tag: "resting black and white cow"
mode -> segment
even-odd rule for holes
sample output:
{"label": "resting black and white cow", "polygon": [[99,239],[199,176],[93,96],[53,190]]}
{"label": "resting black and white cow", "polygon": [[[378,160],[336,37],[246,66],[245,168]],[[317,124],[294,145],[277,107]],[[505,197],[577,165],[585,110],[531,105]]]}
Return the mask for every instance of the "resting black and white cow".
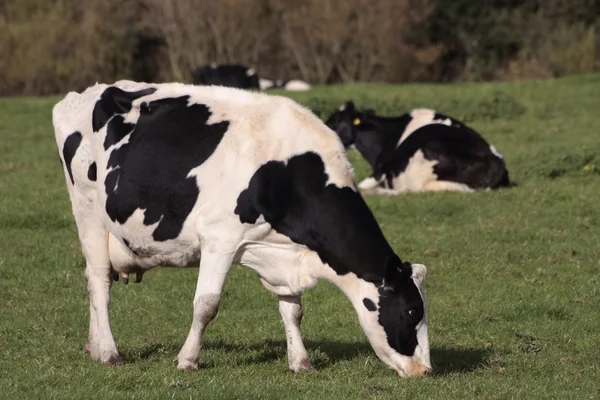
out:
{"label": "resting black and white cow", "polygon": [[198,67],[193,74],[193,84],[198,85],[215,85],[222,86],[245,89],[260,89],[259,78],[254,69],[239,65],[219,65],[214,63],[210,65]]}
{"label": "resting black and white cow", "polygon": [[280,79],[274,80],[259,78],[260,90],[278,89],[284,89],[290,91],[307,91],[311,89],[310,84],[301,80],[294,79],[294,80],[285,81]]}
{"label": "resting black and white cow", "polygon": [[376,116],[373,110],[359,111],[351,101],[345,103],[329,117],[325,124],[337,132],[345,147],[354,146],[373,168],[373,174],[358,185],[361,190],[378,194],[395,194],[414,191],[439,191],[443,190],[470,191],[478,189],[491,189],[509,185],[508,173],[502,156],[493,146],[488,144],[476,131],[457,120],[429,109],[416,109],[397,118]]}
{"label": "resting black and white cow", "polygon": [[58,147],[86,264],[86,274],[90,303],[90,327],[87,348],[93,358],[108,364],[122,363],[109,324],[110,289],[115,275],[136,273],[139,280],[144,272],[156,266],[200,266],[193,306],[193,321],[188,337],[178,356],[178,369],[197,370],[202,333],[217,312],[224,281],[232,263],[239,263],[255,270],[264,286],[279,297],[279,307],[287,335],[289,369],[296,371],[310,369],[310,361],[300,335],[301,293],[323,277],[337,285],[353,303],[361,325],[378,356],[401,376],[422,375],[431,371],[423,283],[426,272],[424,265],[402,262],[385,239],[375,219],[354,184],[352,170],[338,136],[309,111],[287,98],[221,87],[174,84],[148,84],[121,80],[113,85],[97,84],[80,94],[71,92],[53,108],[53,119]]}

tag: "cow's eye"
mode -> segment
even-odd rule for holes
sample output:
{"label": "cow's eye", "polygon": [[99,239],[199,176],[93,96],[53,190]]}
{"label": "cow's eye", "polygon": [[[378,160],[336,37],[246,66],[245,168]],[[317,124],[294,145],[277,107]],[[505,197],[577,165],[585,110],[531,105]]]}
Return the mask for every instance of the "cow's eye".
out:
{"label": "cow's eye", "polygon": [[414,319],[418,317],[417,316],[418,314],[416,309],[409,309],[408,312],[409,316]]}

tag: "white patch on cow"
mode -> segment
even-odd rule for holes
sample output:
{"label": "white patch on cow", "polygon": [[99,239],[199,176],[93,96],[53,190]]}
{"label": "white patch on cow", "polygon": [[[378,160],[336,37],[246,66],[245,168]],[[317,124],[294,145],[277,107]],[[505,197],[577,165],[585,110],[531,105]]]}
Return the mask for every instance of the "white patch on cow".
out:
{"label": "white patch on cow", "polygon": [[490,145],[490,149],[492,153],[501,159],[504,159],[503,155],[499,152],[497,150],[493,145]]}
{"label": "white patch on cow", "polygon": [[253,76],[257,73],[256,72],[254,68],[250,68],[246,70],[246,75],[249,76]]}
{"label": "white patch on cow", "polygon": [[361,190],[370,190],[375,188],[380,185],[381,180],[377,180],[373,177],[371,176],[364,179],[358,184],[358,188]]}
{"label": "white patch on cow", "polygon": [[437,180],[437,176],[434,172],[433,167],[439,162],[436,160],[427,160],[421,150],[417,150],[413,156],[409,160],[405,170],[396,177],[394,179],[393,183],[394,191],[399,192],[415,192],[422,191],[427,183]]}
{"label": "white patch on cow", "polygon": [[306,82],[299,80],[290,80],[284,85],[285,90],[292,91],[307,91],[311,89],[311,85]]}
{"label": "white patch on cow", "polygon": [[[276,232],[270,228],[269,224],[263,224],[250,229],[246,234],[241,246],[243,250],[240,255],[239,262],[257,272],[264,286],[273,293],[279,295],[297,295],[316,284],[319,271],[320,262],[315,264],[316,259],[312,256],[313,252],[308,250],[305,246],[291,242],[287,237]],[[280,267],[286,264],[286,268]]]}
{"label": "white patch on cow", "polygon": [[417,337],[418,345],[415,351],[415,356],[419,362],[423,365],[431,367],[430,356],[430,350],[428,336],[427,307],[427,301],[425,289],[423,284],[427,273],[427,268],[422,264],[413,264],[411,265],[413,272],[412,277],[418,289],[424,304],[424,317],[417,327]]}
{"label": "white patch on cow", "polygon": [[263,78],[259,78],[259,86],[261,90],[265,90],[270,88],[274,86],[274,82],[271,80]]}
{"label": "white patch on cow", "polygon": [[394,178],[393,183],[393,189],[382,187],[377,187],[369,189],[369,194],[388,195],[397,195],[401,193],[410,192],[435,191],[451,191],[470,192],[474,190],[465,184],[449,181],[440,181],[434,171],[434,166],[439,162],[436,160],[430,160],[426,159],[422,151],[418,149],[410,159],[404,171]]}
{"label": "white patch on cow", "polygon": [[415,109],[410,112],[412,119],[407,125],[398,142],[395,148],[398,148],[403,141],[410,136],[413,132],[422,127],[434,123],[438,123],[443,124],[449,126],[452,124],[451,120],[447,118],[443,120],[435,120],[435,111],[430,109],[421,108],[419,109]]}
{"label": "white patch on cow", "polygon": [[339,108],[338,107],[339,111],[344,111],[346,108],[346,103],[343,103]]}

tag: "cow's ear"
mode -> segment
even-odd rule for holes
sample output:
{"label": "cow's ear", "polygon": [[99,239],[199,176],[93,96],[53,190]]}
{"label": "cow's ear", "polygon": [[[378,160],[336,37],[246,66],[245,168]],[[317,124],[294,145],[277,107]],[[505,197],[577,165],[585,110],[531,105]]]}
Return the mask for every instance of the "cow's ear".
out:
{"label": "cow's ear", "polygon": [[355,106],[352,100],[349,100],[345,102],[339,107],[339,111],[345,111],[354,112],[355,110]]}
{"label": "cow's ear", "polygon": [[397,288],[399,283],[404,279],[408,278],[412,273],[410,263],[402,263],[400,259],[395,255],[386,259],[385,272],[383,284],[382,289],[387,292],[395,292]]}

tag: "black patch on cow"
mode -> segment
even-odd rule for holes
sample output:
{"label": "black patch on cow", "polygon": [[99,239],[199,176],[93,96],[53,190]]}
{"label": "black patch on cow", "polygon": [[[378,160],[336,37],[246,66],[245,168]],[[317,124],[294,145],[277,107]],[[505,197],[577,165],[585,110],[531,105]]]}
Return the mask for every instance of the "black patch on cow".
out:
{"label": "black patch on cow", "polygon": [[[193,168],[201,165],[211,156],[230,125],[228,121],[208,124],[211,113],[208,107],[202,104],[192,104],[188,106],[189,95],[176,98],[166,98],[140,104],[140,116],[131,133],[128,142],[111,152],[107,165],[108,173],[105,180],[105,189],[107,194],[106,211],[112,221],[123,223],[138,209],[146,210],[143,224],[148,225],[159,223],[153,233],[154,240],[163,241],[176,238],[181,231],[184,222],[196,203],[199,192],[195,177],[186,177]],[[116,117],[107,127],[107,134],[114,138],[123,137],[130,128],[129,124],[120,123]]]}
{"label": "black patch on cow", "polygon": [[377,307],[373,301],[367,298],[363,298],[363,303],[366,309],[373,312],[377,310]]}
{"label": "black patch on cow", "polygon": [[104,149],[107,150],[111,146],[117,143],[127,135],[133,131],[135,124],[127,123],[124,121],[124,117],[121,115],[117,115],[109,121],[107,131],[104,142]]}
{"label": "black patch on cow", "polygon": [[92,116],[92,127],[94,132],[98,131],[104,126],[105,126],[109,119],[118,114],[123,114],[127,113],[131,110],[133,101],[141,97],[152,94],[158,89],[154,88],[148,88],[134,92],[128,92],[114,86],[109,86],[102,94],[100,98],[95,104]]}
{"label": "black patch on cow", "polygon": [[424,315],[424,307],[422,299],[418,290],[411,276],[412,269],[407,262],[402,267],[388,270],[386,278],[386,286],[379,289],[379,322],[383,327],[386,333],[388,344],[402,355],[409,356],[413,356],[418,343],[416,327],[422,319]]}
{"label": "black patch on cow", "polygon": [[95,162],[94,162],[89,166],[88,171],[88,179],[95,182],[97,179],[97,166]]}
{"label": "black patch on cow", "polygon": [[[440,124],[430,124],[417,129],[392,152],[383,152],[378,159],[373,175],[378,178],[385,174],[389,181],[393,178],[404,172],[410,160],[418,150],[422,151],[426,159],[438,161],[433,169],[439,180],[456,182],[465,184],[472,188],[494,188],[504,185],[508,182],[504,161],[492,153],[489,144],[476,132],[468,127],[458,128]],[[385,148],[393,148],[394,144],[390,141],[385,144]]]}
{"label": "black patch on cow", "polygon": [[82,139],[82,134],[77,131],[67,137],[64,143],[63,148],[63,156],[66,167],[72,184],[74,184],[74,178],[72,172],[72,159],[74,158],[75,154],[81,143]]}
{"label": "black patch on cow", "polygon": [[279,161],[270,161],[260,167],[251,178],[248,188],[239,195],[235,212],[243,223],[255,223],[260,214],[278,232],[318,253],[321,259],[340,275],[353,272],[360,278],[373,282],[382,282],[387,258],[396,257],[383,235],[373,215],[359,193],[348,187],[338,187],[332,184],[326,185],[328,179],[322,159],[316,153],[308,152],[291,158],[286,163]]}

